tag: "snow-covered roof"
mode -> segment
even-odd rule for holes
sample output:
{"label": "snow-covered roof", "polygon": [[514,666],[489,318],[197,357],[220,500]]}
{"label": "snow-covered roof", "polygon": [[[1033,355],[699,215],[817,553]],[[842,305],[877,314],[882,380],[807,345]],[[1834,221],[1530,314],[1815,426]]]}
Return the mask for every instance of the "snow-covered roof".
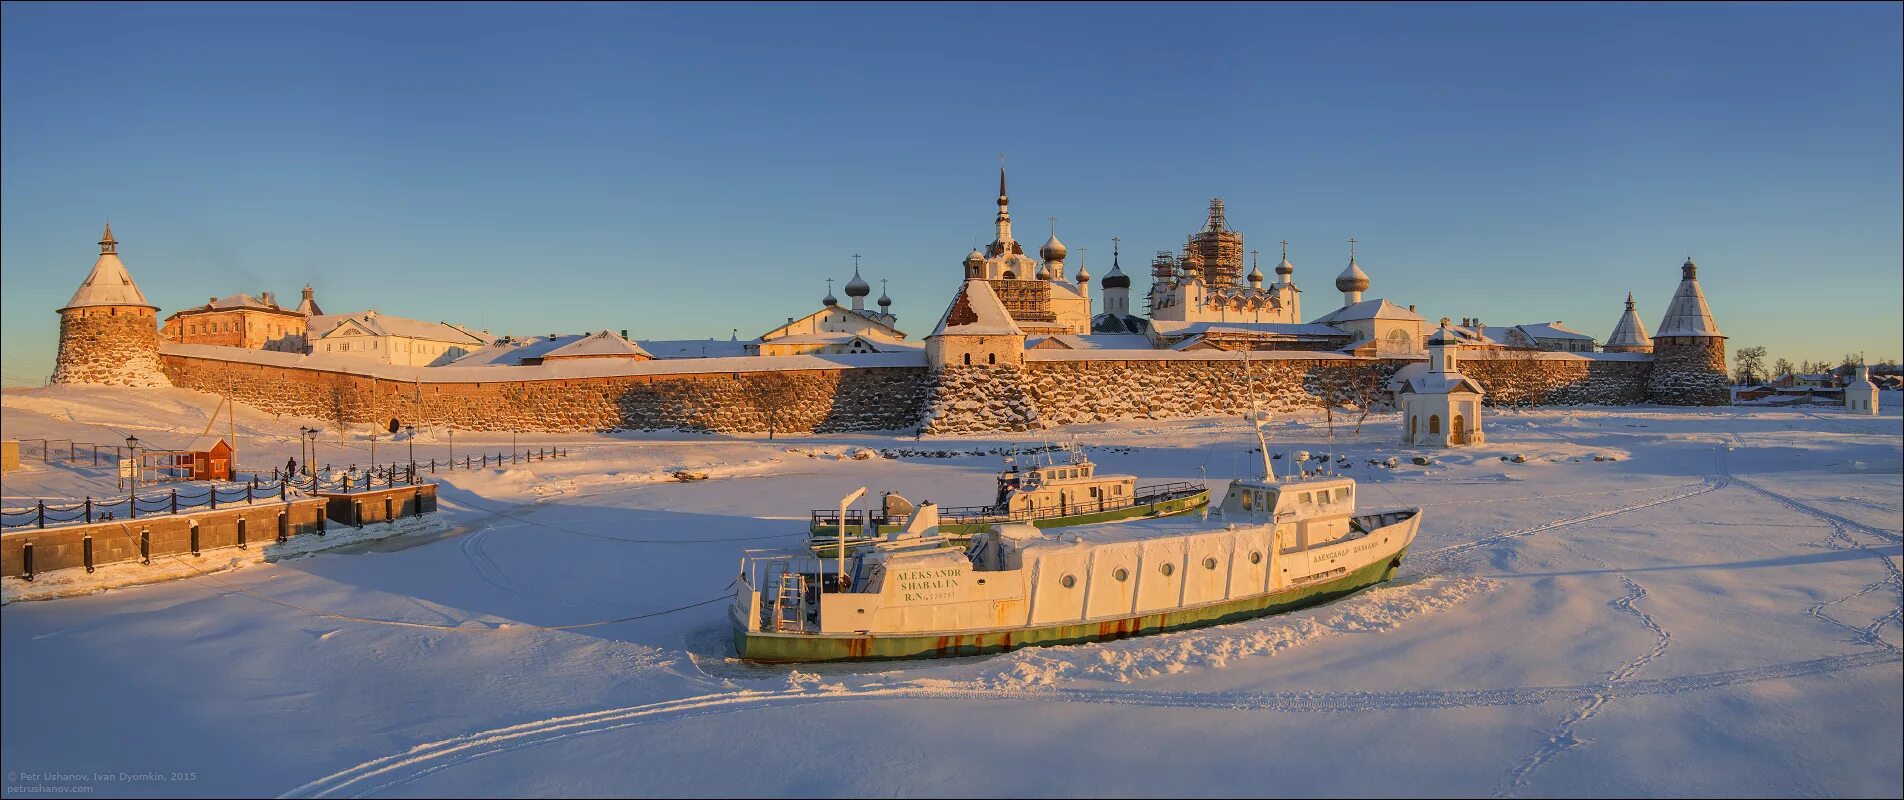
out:
{"label": "snow-covered roof", "polygon": [[438,367],[413,367],[335,354],[302,354],[211,345],[192,345],[161,341],[160,353],[232,363],[246,363],[372,376],[395,381],[433,383],[468,383],[513,380],[549,380],[628,376],[651,376],[853,368],[924,367],[928,364],[922,350],[910,349],[887,353],[766,356],[644,360],[591,358],[565,359],[533,366],[469,365],[462,360]]}
{"label": "snow-covered roof", "polygon": [[636,344],[655,357],[665,359],[680,358],[736,357],[746,355],[746,346],[758,341],[722,340],[710,339],[674,340],[637,340]]}
{"label": "snow-covered roof", "polygon": [[1022,336],[1023,332],[1013,320],[987,281],[968,279],[963,283],[931,336],[950,335],[979,335]]}
{"label": "snow-covered roof", "polygon": [[1532,339],[1553,339],[1592,340],[1591,336],[1564,327],[1560,321],[1549,323],[1533,323],[1514,326],[1519,330]]}
{"label": "snow-covered roof", "polygon": [[1383,299],[1373,299],[1358,302],[1338,309],[1310,323],[1324,325],[1348,321],[1380,319],[1423,320],[1417,313]]}
{"label": "snow-covered roof", "polygon": [[281,307],[245,293],[241,292],[219,298],[211,298],[207,304],[182,310],[173,315],[193,312],[222,311],[245,309],[294,315],[299,312]]}
{"label": "snow-covered roof", "polygon": [[1500,333],[1505,329],[1498,327],[1471,327],[1450,323],[1447,327],[1464,345],[1473,346],[1507,346]]}
{"label": "snow-covered roof", "polygon": [[1431,372],[1429,363],[1421,362],[1406,365],[1396,372],[1385,384],[1389,390],[1415,394],[1445,394],[1457,392],[1469,392],[1477,394],[1484,394],[1482,387],[1476,382],[1461,373]]}
{"label": "snow-covered roof", "polygon": [[889,347],[916,347],[919,345],[910,345],[901,340],[887,336],[880,335],[876,332],[857,333],[841,332],[820,332],[818,333],[788,335],[758,342],[768,344],[839,344],[859,339],[883,350]]}
{"label": "snow-covered roof", "polygon": [[1723,337],[1714,321],[1707,303],[1696,277],[1696,266],[1689,258],[1682,267],[1682,279],[1669,303],[1665,316],[1655,336],[1700,336]]}
{"label": "snow-covered roof", "polygon": [[1149,350],[1153,348],[1149,338],[1140,334],[1091,334],[1087,335],[1065,334],[1028,338],[1026,348],[1035,348],[1069,350]]}
{"label": "snow-covered roof", "polygon": [[607,330],[603,330],[597,333],[585,336],[549,351],[543,355],[544,359],[578,358],[585,357],[603,357],[652,358],[651,355],[638,346]]}
{"label": "snow-covered roof", "polygon": [[904,339],[906,334],[892,325],[897,319],[892,315],[864,309],[856,310],[844,308],[837,305],[827,305],[802,317],[792,320],[764,333],[759,338],[760,342],[784,337],[784,332],[816,317],[840,313],[854,314],[874,324],[891,337],[897,339]]}
{"label": "snow-covered roof", "polygon": [[1650,346],[1651,340],[1635,311],[1634,299],[1629,291],[1623,314],[1605,343],[1605,347],[1637,347]]}
{"label": "snow-covered roof", "polygon": [[455,367],[499,366],[518,366],[529,360],[539,359],[554,351],[584,339],[582,335],[569,334],[543,337],[531,337],[496,342],[473,351],[447,365]]}
{"label": "snow-covered roof", "polygon": [[1340,337],[1352,335],[1346,331],[1326,324],[1314,323],[1292,323],[1187,321],[1153,320],[1152,327],[1161,337],[1186,336],[1207,333],[1257,334],[1268,335]]}
{"label": "snow-covered roof", "polygon": [[1146,318],[1127,314],[1119,314],[1103,313],[1092,318],[1091,328],[1094,333],[1103,333],[1118,334],[1127,333],[1140,335],[1150,327],[1150,322]]}
{"label": "snow-covered roof", "polygon": [[146,300],[117,255],[109,252],[100,254],[91,271],[62,310],[83,307],[108,306],[136,306],[158,308]]}
{"label": "snow-covered roof", "polygon": [[343,326],[347,320],[373,335],[406,337],[461,345],[472,344],[480,346],[490,343],[493,339],[444,322],[430,322],[386,315],[373,311],[352,314],[324,315],[311,318],[306,329],[313,340],[326,338]]}
{"label": "snow-covered roof", "polygon": [[[1216,349],[1177,351],[1159,349],[1137,350],[1076,350],[1043,349],[1024,351],[1025,361],[1241,361],[1246,354],[1242,351],[1227,351]],[[1333,352],[1317,351],[1272,350],[1247,353],[1250,361],[1307,360],[1368,361],[1364,358]]]}

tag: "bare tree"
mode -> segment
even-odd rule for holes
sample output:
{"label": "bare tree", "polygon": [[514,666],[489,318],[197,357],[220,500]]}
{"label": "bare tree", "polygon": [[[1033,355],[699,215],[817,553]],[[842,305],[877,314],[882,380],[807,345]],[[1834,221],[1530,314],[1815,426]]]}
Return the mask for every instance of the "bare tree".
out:
{"label": "bare tree", "polygon": [[1771,371],[1774,377],[1778,377],[1792,374],[1798,371],[1798,367],[1788,359],[1784,358],[1780,358],[1775,361]]}
{"label": "bare tree", "polygon": [[1755,383],[1763,372],[1767,353],[1766,348],[1762,346],[1736,348],[1734,356],[1736,367],[1735,372],[1737,384],[1750,384]]}
{"label": "bare tree", "polygon": [[790,375],[779,372],[764,372],[751,375],[747,392],[749,400],[767,421],[769,437],[772,440],[797,407],[798,396],[798,382]]}
{"label": "bare tree", "polygon": [[1344,384],[1344,395],[1356,412],[1354,433],[1359,438],[1363,424],[1377,405],[1389,399],[1382,373],[1373,366],[1365,366],[1358,369]]}

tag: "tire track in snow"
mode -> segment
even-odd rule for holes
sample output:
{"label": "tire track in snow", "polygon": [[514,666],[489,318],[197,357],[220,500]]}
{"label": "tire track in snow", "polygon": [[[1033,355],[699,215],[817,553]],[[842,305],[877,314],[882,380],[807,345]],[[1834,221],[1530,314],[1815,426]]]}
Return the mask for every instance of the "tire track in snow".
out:
{"label": "tire track in snow", "polygon": [[1016,691],[924,682],[851,688],[837,685],[812,689],[728,692],[556,717],[499,727],[418,745],[399,753],[367,761],[291,789],[280,797],[366,796],[492,755],[633,727],[749,710],[859,700],[904,699],[953,700],[1041,700],[1215,711],[1317,713],[1343,713],[1509,706],[1685,693],[1859,669],[1904,661],[1897,653],[1868,651],[1738,670],[1609,683],[1460,690],[1411,690],[1380,692],[1177,692],[1146,690],[1056,688]]}

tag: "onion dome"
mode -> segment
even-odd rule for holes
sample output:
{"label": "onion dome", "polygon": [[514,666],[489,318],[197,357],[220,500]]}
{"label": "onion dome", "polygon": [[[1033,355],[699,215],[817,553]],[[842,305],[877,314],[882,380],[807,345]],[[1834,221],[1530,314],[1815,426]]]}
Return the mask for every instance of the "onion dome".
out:
{"label": "onion dome", "polygon": [[828,289],[826,296],[823,299],[823,304],[828,307],[838,306],[838,300],[834,295],[831,288],[832,279],[827,279]]}
{"label": "onion dome", "polygon": [[1260,267],[1253,264],[1250,272],[1247,276],[1247,280],[1254,285],[1261,284],[1265,278],[1264,274],[1260,271]]}
{"label": "onion dome", "polygon": [[1081,263],[1079,268],[1076,273],[1075,280],[1076,285],[1082,288],[1086,288],[1091,276],[1090,276],[1085,265]]}
{"label": "onion dome", "polygon": [[882,279],[882,293],[877,302],[883,311],[887,310],[892,305],[892,301],[888,294],[886,286],[886,280]]}
{"label": "onion dome", "polygon": [[1048,261],[1064,261],[1067,254],[1067,249],[1057,238],[1054,232],[1040,248],[1040,257]]}
{"label": "onion dome", "polygon": [[1101,281],[1100,285],[1106,289],[1119,288],[1128,289],[1131,284],[1129,277],[1121,271],[1121,266],[1119,260],[1118,241],[1114,236],[1113,268]]}
{"label": "onion dome", "polygon": [[1285,278],[1293,274],[1294,270],[1293,264],[1289,261],[1285,255],[1282,261],[1276,266],[1274,270],[1276,274]]}
{"label": "onion dome", "polygon": [[1045,262],[1040,262],[1036,270],[1035,275],[1036,279],[1041,280],[1050,280],[1052,276]]}
{"label": "onion dome", "polygon": [[964,260],[963,264],[969,268],[976,268],[982,265],[984,260],[984,256],[980,250],[974,248]]}
{"label": "onion dome", "polygon": [[1369,276],[1361,269],[1352,255],[1350,264],[1335,280],[1335,285],[1338,291],[1345,292],[1359,292],[1366,291],[1370,285]]}
{"label": "onion dome", "polygon": [[847,296],[853,298],[862,298],[870,295],[870,285],[860,276],[857,267],[852,278],[845,286],[844,291]]}

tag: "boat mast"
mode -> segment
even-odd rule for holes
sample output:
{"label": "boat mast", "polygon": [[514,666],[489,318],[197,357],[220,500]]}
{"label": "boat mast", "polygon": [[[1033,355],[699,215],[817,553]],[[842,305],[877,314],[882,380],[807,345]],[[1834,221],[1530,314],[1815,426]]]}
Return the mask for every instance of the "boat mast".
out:
{"label": "boat mast", "polygon": [[1246,347],[1243,352],[1246,380],[1246,388],[1250,394],[1251,410],[1247,418],[1251,423],[1257,439],[1263,463],[1263,473],[1265,482],[1272,482],[1276,480],[1273,470],[1271,455],[1268,451],[1263,427],[1267,420],[1267,413],[1261,409],[1259,399],[1254,388],[1253,376],[1250,368],[1249,351]]}

